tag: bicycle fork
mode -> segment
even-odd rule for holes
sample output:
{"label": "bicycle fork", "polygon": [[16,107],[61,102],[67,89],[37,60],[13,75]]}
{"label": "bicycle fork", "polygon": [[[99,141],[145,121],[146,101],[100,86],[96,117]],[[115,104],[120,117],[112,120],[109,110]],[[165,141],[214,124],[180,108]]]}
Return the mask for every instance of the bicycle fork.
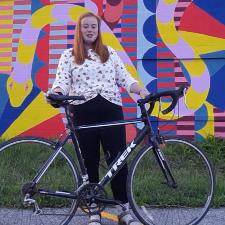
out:
{"label": "bicycle fork", "polygon": [[165,182],[169,187],[176,188],[177,186],[177,184],[172,173],[168,163],[166,160],[166,159],[163,154],[163,152],[159,149],[161,148],[153,147],[153,152],[155,156],[157,161],[158,161],[159,165],[166,180],[166,182]]}

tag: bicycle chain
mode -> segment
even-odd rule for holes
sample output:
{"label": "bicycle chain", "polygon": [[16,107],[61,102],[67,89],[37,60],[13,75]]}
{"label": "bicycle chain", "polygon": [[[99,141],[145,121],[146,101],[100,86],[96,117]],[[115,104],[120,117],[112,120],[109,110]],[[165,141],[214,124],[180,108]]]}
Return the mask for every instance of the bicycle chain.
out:
{"label": "bicycle chain", "polygon": [[78,200],[78,205],[81,209],[83,211],[88,214],[99,213],[103,211],[105,209],[106,205],[107,204],[98,201],[97,198],[101,199],[105,199],[107,198],[107,194],[103,187],[100,185],[96,183],[90,183],[86,185],[80,190]]}

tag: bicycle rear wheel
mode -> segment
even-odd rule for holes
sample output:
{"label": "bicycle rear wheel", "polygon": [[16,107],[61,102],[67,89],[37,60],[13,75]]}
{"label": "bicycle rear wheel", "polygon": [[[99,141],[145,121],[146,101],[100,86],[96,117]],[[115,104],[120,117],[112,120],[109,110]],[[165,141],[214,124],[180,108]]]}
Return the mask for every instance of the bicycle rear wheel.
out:
{"label": "bicycle rear wheel", "polygon": [[[35,225],[52,224],[56,225],[61,224],[68,224],[77,209],[76,200],[72,199],[52,197],[36,193],[32,198],[36,200],[42,211],[40,214],[34,216],[32,207],[25,207],[23,203],[24,197],[22,193],[22,188],[25,183],[32,181],[38,170],[54,151],[54,143],[44,139],[28,137],[26,138],[16,138],[6,142],[0,146],[0,224],[9,225],[15,224],[22,225],[26,225],[30,224]],[[60,190],[60,191],[65,190],[73,193],[79,184],[78,170],[72,160],[66,152],[62,150],[45,173],[37,185],[37,189],[41,188],[43,189],[55,191]]]}
{"label": "bicycle rear wheel", "polygon": [[177,186],[173,187],[167,183],[164,175],[155,156],[154,152],[151,146],[148,146],[142,149],[137,155],[132,164],[129,172],[127,185],[128,197],[132,210],[140,221],[145,224],[164,225],[192,225],[197,224],[204,216],[207,212],[213,199],[214,187],[215,180],[211,164],[204,153],[195,145],[183,139],[172,138],[165,140],[165,146],[161,148],[162,156],[166,159]]}

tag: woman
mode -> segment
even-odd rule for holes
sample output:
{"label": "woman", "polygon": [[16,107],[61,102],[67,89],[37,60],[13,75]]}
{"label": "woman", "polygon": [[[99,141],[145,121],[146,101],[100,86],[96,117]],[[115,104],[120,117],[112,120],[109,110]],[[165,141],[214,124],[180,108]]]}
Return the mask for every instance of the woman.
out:
{"label": "woman", "polygon": [[[82,95],[87,99],[84,101],[79,101],[70,106],[70,110],[75,124],[79,125],[110,121],[123,119],[122,103],[118,85],[123,87],[129,92],[138,94],[142,98],[149,94],[147,90],[140,87],[138,83],[127,71],[124,65],[114,49],[108,46],[103,45],[101,36],[100,27],[101,19],[93,13],[89,12],[80,16],[76,26],[74,47],[70,49],[65,50],[60,59],[55,80],[52,88],[52,92],[79,96]],[[101,144],[105,153],[109,152],[110,157],[106,160],[108,165],[113,161],[118,154],[126,148],[125,126],[116,126],[112,128],[93,130],[82,130],[77,133],[80,146],[89,177],[90,183],[98,183],[99,179],[98,168],[99,170],[100,144]],[[112,191],[115,199],[119,200],[127,206],[127,211],[122,213],[119,217],[119,223],[135,225],[140,223],[135,222],[129,213],[128,202],[126,192],[127,164],[122,169],[111,182]],[[89,225],[101,225],[101,216],[97,214],[92,214],[89,219]]]}

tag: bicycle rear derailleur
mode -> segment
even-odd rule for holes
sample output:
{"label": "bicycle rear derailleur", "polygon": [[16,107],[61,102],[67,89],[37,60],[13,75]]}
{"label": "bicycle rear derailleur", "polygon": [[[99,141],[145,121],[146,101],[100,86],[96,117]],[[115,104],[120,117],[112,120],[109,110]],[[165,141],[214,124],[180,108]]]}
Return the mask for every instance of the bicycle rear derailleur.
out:
{"label": "bicycle rear derailleur", "polygon": [[42,212],[42,211],[39,206],[35,199],[32,198],[32,196],[34,196],[37,192],[36,186],[32,183],[27,183],[25,184],[24,184],[22,188],[22,192],[24,196],[24,200],[23,203],[25,207],[31,206],[33,207],[33,211],[35,215],[41,214]]}

